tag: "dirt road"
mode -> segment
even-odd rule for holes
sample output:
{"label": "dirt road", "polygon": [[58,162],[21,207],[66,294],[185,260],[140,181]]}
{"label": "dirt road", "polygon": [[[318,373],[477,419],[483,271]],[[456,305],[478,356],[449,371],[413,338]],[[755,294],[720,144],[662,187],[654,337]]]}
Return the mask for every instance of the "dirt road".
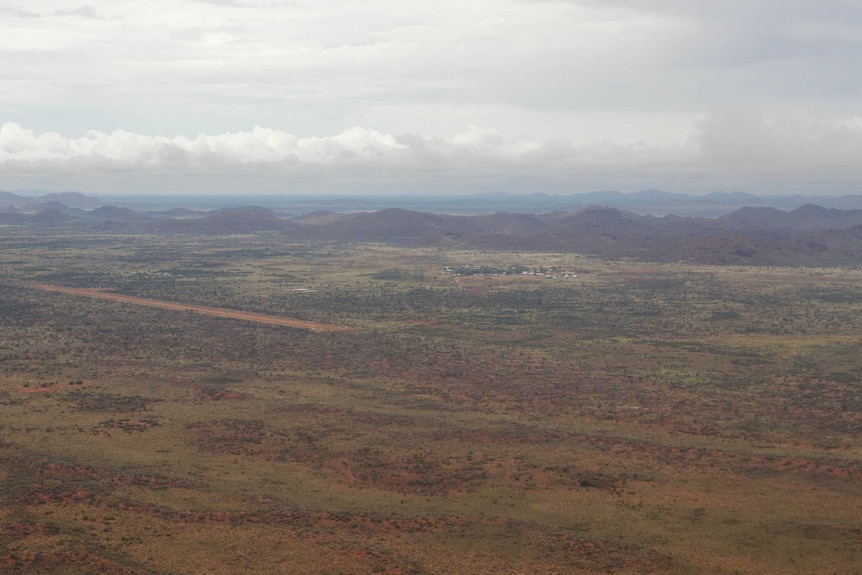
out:
{"label": "dirt road", "polygon": [[38,284],[33,286],[38,289],[69,294],[117,301],[152,307],[181,311],[191,311],[207,315],[250,321],[267,324],[286,326],[322,332],[336,332],[355,331],[351,328],[297,319],[228,309],[184,304],[117,294],[98,289],[88,288],[74,288],[43,284]]}

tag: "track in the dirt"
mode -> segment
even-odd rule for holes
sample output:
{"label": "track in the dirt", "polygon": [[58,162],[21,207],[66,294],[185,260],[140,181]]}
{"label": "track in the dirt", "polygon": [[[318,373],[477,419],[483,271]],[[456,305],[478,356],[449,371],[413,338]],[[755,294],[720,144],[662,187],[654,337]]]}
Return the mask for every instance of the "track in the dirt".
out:
{"label": "track in the dirt", "polygon": [[336,332],[355,331],[351,328],[291,318],[220,308],[184,304],[159,300],[117,294],[98,289],[86,288],[74,288],[44,284],[37,284],[35,288],[43,290],[97,298],[178,311],[190,311],[218,317],[237,319],[265,324],[278,325],[323,332]]}

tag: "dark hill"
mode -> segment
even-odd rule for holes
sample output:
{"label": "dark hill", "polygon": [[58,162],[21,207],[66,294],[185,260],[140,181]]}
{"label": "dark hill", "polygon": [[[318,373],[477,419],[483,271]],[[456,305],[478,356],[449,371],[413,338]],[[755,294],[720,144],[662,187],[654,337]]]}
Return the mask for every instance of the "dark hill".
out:
{"label": "dark hill", "polygon": [[798,227],[813,229],[845,229],[862,224],[862,210],[857,209],[849,210],[843,210],[832,208],[826,208],[812,204],[806,204],[790,212],[789,215]]}
{"label": "dark hill", "polygon": [[789,226],[789,219],[786,212],[770,207],[745,207],[731,213],[719,217],[717,220],[723,228],[731,230],[735,229],[768,231],[785,228]]}
{"label": "dark hill", "polygon": [[176,233],[224,234],[244,234],[265,231],[285,231],[291,229],[293,225],[280,218],[272,211],[264,208],[249,206],[237,208],[218,210],[198,218],[162,221],[156,228],[161,231]]}
{"label": "dark hill", "polygon": [[456,227],[449,221],[451,217],[421,212],[415,212],[398,208],[390,208],[375,212],[355,214],[327,225],[318,226],[317,231],[324,232],[328,239],[347,240],[390,241],[396,242],[440,239],[445,234],[454,232]]}
{"label": "dark hill", "polygon": [[570,229],[591,230],[604,233],[611,233],[615,230],[620,231],[621,227],[628,229],[632,227],[640,227],[648,217],[610,207],[598,206],[591,206],[573,213],[563,213],[557,220],[555,227],[559,229]]}
{"label": "dark hill", "polygon": [[208,212],[198,217],[175,218],[149,217],[124,208],[104,206],[85,213],[56,204],[34,215],[6,214],[0,223],[13,224],[68,225],[78,229],[128,233],[250,234],[260,232],[281,232],[290,241],[368,241],[433,246],[462,246],[466,248],[575,252],[610,258],[627,257],[655,261],[691,261],[709,264],[811,266],[862,263],[862,210],[841,210],[806,204],[788,212],[768,207],[747,207],[717,218],[643,215],[611,207],[593,206],[573,212],[553,212],[539,215],[501,212],[475,216],[454,216],[393,208],[372,212],[350,213],[315,212],[288,221],[268,209],[252,206]]}
{"label": "dark hill", "polygon": [[564,214],[551,224],[547,244],[555,249],[570,249],[574,245],[588,253],[601,254],[613,253],[617,255],[628,255],[635,251],[646,249],[659,237],[663,226],[660,219],[652,216],[644,216],[614,208],[592,206],[574,213]]}
{"label": "dark hill", "polygon": [[724,230],[732,230],[750,235],[765,232],[784,235],[794,235],[806,230],[813,231],[835,229],[844,229],[857,225],[862,225],[862,210],[842,210],[831,208],[826,208],[811,204],[806,204],[789,212],[767,207],[746,207],[720,217],[716,219]]}
{"label": "dark hill", "polygon": [[40,224],[47,225],[59,225],[67,223],[74,220],[73,217],[55,208],[49,208],[41,211],[37,214],[30,217],[30,221]]}
{"label": "dark hill", "polygon": [[147,217],[128,208],[113,206],[102,206],[91,211],[87,214],[89,217],[103,220],[107,219],[118,220],[141,220]]}
{"label": "dark hill", "polygon": [[454,225],[460,233],[475,234],[518,235],[534,235],[545,229],[546,225],[536,216],[532,214],[498,212],[493,214],[473,216],[453,216],[450,220],[450,225]]}
{"label": "dark hill", "polygon": [[585,253],[606,257],[629,257],[657,261],[693,261],[716,264],[771,265],[814,265],[862,262],[862,224],[852,232],[847,230],[860,215],[850,212],[805,206],[790,213],[771,208],[745,208],[717,219],[694,217],[666,216],[645,216],[609,207],[594,206],[570,213],[560,212],[541,215],[500,213],[480,216],[447,216],[397,209],[351,215],[332,223],[313,226],[315,238],[339,240],[409,242],[427,245],[459,245],[495,249],[549,250]]}
{"label": "dark hill", "polygon": [[352,215],[334,212],[327,210],[317,210],[292,219],[291,221],[301,225],[318,225],[335,223],[336,222],[350,219]]}
{"label": "dark hill", "polygon": [[48,209],[55,210],[71,217],[80,217],[88,214],[84,210],[69,207],[57,201],[51,201],[49,202],[41,203],[34,207],[30,208],[37,213]]}

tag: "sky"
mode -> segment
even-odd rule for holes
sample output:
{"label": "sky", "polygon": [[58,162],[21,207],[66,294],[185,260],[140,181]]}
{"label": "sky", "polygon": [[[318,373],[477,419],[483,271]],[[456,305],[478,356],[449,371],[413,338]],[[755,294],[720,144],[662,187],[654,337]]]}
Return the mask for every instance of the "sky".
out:
{"label": "sky", "polygon": [[95,0],[85,3],[45,0],[0,0],[0,189],[79,190],[96,194],[279,193],[373,194],[382,193],[575,193],[602,190],[634,191],[651,188],[690,193],[737,191],[766,195],[862,193],[862,1],[846,0],[441,0],[420,3],[401,0]]}

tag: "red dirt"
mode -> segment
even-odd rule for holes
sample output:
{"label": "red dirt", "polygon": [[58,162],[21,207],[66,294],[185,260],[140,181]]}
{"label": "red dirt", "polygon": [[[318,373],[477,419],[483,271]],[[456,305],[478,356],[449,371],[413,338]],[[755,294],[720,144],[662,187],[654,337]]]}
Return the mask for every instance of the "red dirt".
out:
{"label": "red dirt", "polygon": [[68,382],[70,383],[64,383],[44,384],[37,387],[23,387],[18,390],[19,392],[27,394],[46,394],[65,389],[80,388],[84,386],[84,382],[74,383]]}
{"label": "red dirt", "polygon": [[220,308],[184,304],[112,293],[95,288],[73,288],[43,284],[39,284],[32,287],[46,291],[60,292],[75,295],[105,299],[146,306],[181,311],[191,311],[206,315],[250,321],[260,323],[292,327],[314,331],[333,332],[355,331],[351,328],[292,318]]}

